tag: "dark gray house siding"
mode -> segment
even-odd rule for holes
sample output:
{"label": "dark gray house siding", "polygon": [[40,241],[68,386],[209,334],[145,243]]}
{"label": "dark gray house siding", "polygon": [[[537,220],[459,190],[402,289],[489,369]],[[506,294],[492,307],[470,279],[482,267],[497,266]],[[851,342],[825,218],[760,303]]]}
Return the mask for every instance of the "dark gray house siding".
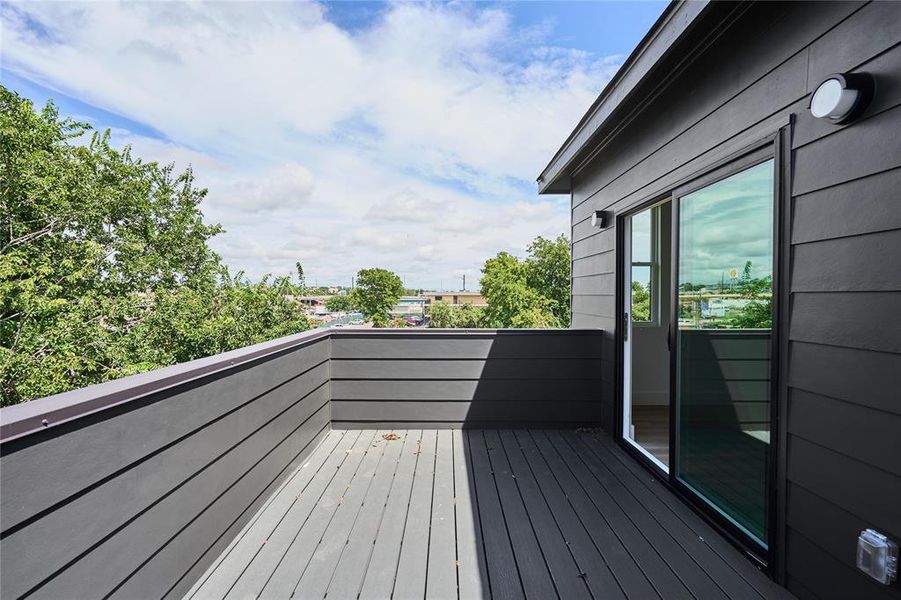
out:
{"label": "dark gray house siding", "polygon": [[[785,535],[782,545],[786,585],[800,597],[839,598],[901,598],[901,588],[877,586],[854,568],[856,536],[862,528],[873,527],[901,539],[901,319],[901,20],[901,5],[895,2],[714,5],[682,44],[682,63],[663,62],[635,100],[622,106],[571,170],[573,276],[572,293],[573,327],[605,329],[605,362],[613,360],[616,334],[616,226],[595,230],[588,221],[594,209],[619,213],[664,194],[750,143],[783,129],[788,205],[783,216],[790,225],[782,243],[784,300],[780,402],[783,433],[782,447]],[[866,71],[878,78],[875,99],[860,120],[838,127],[813,118],[806,107],[812,90],[831,72]],[[616,397],[611,366],[604,377],[604,420],[611,427]]]}
{"label": "dark gray house siding", "polygon": [[419,332],[343,332],[333,338],[332,363],[332,418],[334,428],[427,427],[503,427],[519,426],[550,427],[599,425],[601,420],[601,336],[599,331],[472,331],[465,332],[436,332],[426,336]]}

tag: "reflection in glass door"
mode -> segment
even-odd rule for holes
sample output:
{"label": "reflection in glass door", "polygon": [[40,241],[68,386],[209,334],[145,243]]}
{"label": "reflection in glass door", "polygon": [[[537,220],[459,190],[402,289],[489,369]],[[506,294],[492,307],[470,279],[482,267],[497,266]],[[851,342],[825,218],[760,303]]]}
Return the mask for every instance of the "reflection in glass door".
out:
{"label": "reflection in glass door", "polygon": [[676,283],[675,294],[677,320],[675,370],[676,418],[675,478],[764,547],[767,543],[768,467],[770,419],[770,342],[772,323],[774,187],[774,160],[768,160],[678,198]]}

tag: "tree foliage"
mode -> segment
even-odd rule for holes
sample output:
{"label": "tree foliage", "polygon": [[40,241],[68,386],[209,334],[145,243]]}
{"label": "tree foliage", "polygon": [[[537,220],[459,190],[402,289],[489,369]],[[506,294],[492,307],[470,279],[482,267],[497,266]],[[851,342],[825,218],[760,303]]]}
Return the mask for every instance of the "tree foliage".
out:
{"label": "tree foliage", "polygon": [[568,326],[570,318],[569,304],[570,246],[565,237],[561,236],[553,241],[538,237],[529,247],[529,256],[523,261],[505,252],[487,260],[482,270],[481,293],[489,305],[483,309],[482,326],[490,328],[551,328]]}
{"label": "tree foliage", "polygon": [[474,307],[471,303],[465,303],[460,306],[454,306],[442,301],[437,301],[428,307],[428,313],[431,320],[430,325],[435,328],[477,328],[481,327],[482,319],[482,309],[478,307]]}
{"label": "tree foliage", "polygon": [[528,247],[528,256],[525,261],[527,285],[538,292],[550,301],[550,311],[561,326],[568,326],[570,322],[571,251],[570,242],[563,234],[552,240],[538,236]]}
{"label": "tree foliage", "polygon": [[342,294],[340,295],[335,295],[331,296],[325,300],[325,305],[328,310],[334,312],[350,312],[358,309],[351,294]]}
{"label": "tree foliage", "polygon": [[631,286],[632,291],[631,300],[632,321],[637,321],[644,322],[650,320],[650,293],[649,286],[645,287],[641,282],[636,281],[632,281]]}
{"label": "tree foliage", "polygon": [[771,274],[761,278],[752,278],[752,261],[748,260],[744,266],[742,275],[739,279],[737,289],[740,294],[749,301],[741,307],[730,311],[725,317],[729,327],[749,329],[768,329],[772,327],[772,302],[771,298],[772,286],[772,279]]}
{"label": "tree foliage", "polygon": [[31,103],[0,85],[0,371],[0,400],[6,405],[232,349],[309,328],[301,308],[289,299],[290,284],[286,278],[251,283],[240,274],[232,278],[207,242],[223,229],[204,222],[200,206],[207,190],[195,186],[192,170],[177,174],[172,165],[163,166],[134,157],[128,148],[120,151],[109,146],[109,133],[93,133],[86,146],[78,144],[89,132],[88,125],[61,118],[52,102],[37,113]]}
{"label": "tree foliage", "polygon": [[386,327],[391,323],[390,312],[397,303],[404,290],[401,278],[392,272],[384,269],[373,268],[360,270],[357,275],[356,286],[351,295],[355,306],[371,319],[374,327]]}

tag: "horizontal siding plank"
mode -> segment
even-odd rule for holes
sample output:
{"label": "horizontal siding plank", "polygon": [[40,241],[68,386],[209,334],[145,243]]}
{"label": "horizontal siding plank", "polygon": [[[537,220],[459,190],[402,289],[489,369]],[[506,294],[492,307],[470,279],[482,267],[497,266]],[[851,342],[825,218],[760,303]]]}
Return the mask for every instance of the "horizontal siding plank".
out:
{"label": "horizontal siding plank", "polygon": [[898,309],[901,294],[893,292],[859,292],[855,293],[836,292],[832,293],[794,293],[791,315],[790,338],[794,340],[888,352],[901,353],[901,313]]}
{"label": "horizontal siding plank", "polygon": [[878,529],[897,538],[901,535],[901,513],[897,509],[897,499],[901,497],[901,478],[892,474],[796,436],[790,436],[788,450],[789,461],[788,479],[869,522]]}
{"label": "horizontal siding plank", "polygon": [[833,346],[793,342],[791,346],[791,360],[789,364],[789,384],[798,388],[896,414],[901,414],[901,404],[898,393],[901,388],[901,355]]}
{"label": "horizontal siding plank", "polygon": [[596,295],[615,294],[616,278],[615,274],[611,273],[609,274],[603,274],[573,278],[571,288],[573,295]]}
{"label": "horizontal siding plank", "polygon": [[587,257],[573,260],[572,267],[572,277],[578,277],[610,273],[614,273],[615,269],[616,255],[614,249],[608,252]]}
{"label": "horizontal siding plank", "polygon": [[471,380],[336,380],[331,383],[331,400],[406,400],[439,401],[443,400],[480,402],[489,400],[506,401],[549,400],[592,400],[597,398],[597,382],[590,380],[489,380],[485,381]]}
{"label": "horizontal siding plank", "polygon": [[603,329],[612,333],[615,328],[615,318],[611,316],[607,317],[584,313],[579,312],[574,310],[572,314],[572,326],[580,328],[592,328]]}
{"label": "horizontal siding plank", "polygon": [[[803,244],[795,247],[791,283],[792,292],[860,291],[901,291],[901,261],[895,258],[901,256],[901,229],[866,235],[827,240]],[[901,213],[901,207],[896,206],[897,213]]]}
{"label": "horizontal siding plank", "polygon": [[427,334],[391,335],[380,337],[376,334],[364,335],[343,334],[332,339],[332,358],[337,360],[361,358],[374,359],[467,359],[512,358],[592,358],[601,356],[600,335],[578,331],[571,333],[562,330],[554,333],[541,332],[531,333],[526,331],[508,334],[460,333],[458,338],[452,335],[431,336]]}
{"label": "horizontal siding plank", "polygon": [[599,403],[595,402],[558,401],[480,402],[457,402],[375,401],[356,401],[334,400],[331,405],[332,417],[337,422],[359,421],[372,422],[464,422],[596,422],[600,420]]}
{"label": "horizontal siding plank", "polygon": [[794,198],[794,213],[792,221],[792,243],[797,244],[847,236],[864,234],[901,228],[901,213],[897,200],[897,190],[901,188],[901,169],[895,169]]}
{"label": "horizontal siding plank", "polygon": [[328,359],[328,343],[321,341],[240,371],[240,376],[226,376],[181,392],[172,393],[150,402],[136,401],[130,404],[138,407],[125,412],[115,409],[91,417],[84,419],[89,425],[66,424],[53,428],[46,437],[40,434],[3,444],[0,448],[0,487],[4,489],[0,503],[0,521],[3,531],[98,482],[202,427],[226,413],[241,406]]}
{"label": "horizontal siding plank", "polygon": [[454,379],[504,380],[529,378],[542,379],[600,379],[599,369],[600,359],[566,359],[556,360],[544,358],[540,359],[439,360],[333,360],[330,364],[332,380],[351,379]]}
{"label": "horizontal siding plank", "polygon": [[901,454],[901,415],[891,414],[799,390],[792,390],[790,398],[788,431],[814,443],[826,446],[835,451],[880,468],[901,477],[901,464],[897,461]]}
{"label": "horizontal siding plank", "polygon": [[575,261],[582,258],[609,252],[614,249],[616,240],[615,228],[611,227],[606,229],[598,231],[590,236],[572,244],[572,256]]}
{"label": "horizontal siding plank", "polygon": [[578,313],[604,317],[614,317],[615,313],[615,297],[612,295],[573,296],[572,301],[572,309],[574,313]]}
{"label": "horizontal siding plank", "polygon": [[901,166],[901,136],[896,135],[897,125],[901,116],[901,107],[896,107],[869,119],[857,122],[854,127],[846,128],[795,151],[792,185],[792,195],[799,195]]}

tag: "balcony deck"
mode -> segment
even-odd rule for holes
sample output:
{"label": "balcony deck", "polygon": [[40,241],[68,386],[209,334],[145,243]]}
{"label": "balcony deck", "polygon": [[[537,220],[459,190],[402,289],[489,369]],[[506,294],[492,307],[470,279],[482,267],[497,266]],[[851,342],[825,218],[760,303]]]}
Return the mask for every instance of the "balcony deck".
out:
{"label": "balcony deck", "polygon": [[385,440],[386,430],[331,430],[307,461],[282,484],[187,594],[187,598],[299,597],[304,598],[596,598],[768,598],[790,597],[603,434],[562,430],[397,430],[398,440]]}

